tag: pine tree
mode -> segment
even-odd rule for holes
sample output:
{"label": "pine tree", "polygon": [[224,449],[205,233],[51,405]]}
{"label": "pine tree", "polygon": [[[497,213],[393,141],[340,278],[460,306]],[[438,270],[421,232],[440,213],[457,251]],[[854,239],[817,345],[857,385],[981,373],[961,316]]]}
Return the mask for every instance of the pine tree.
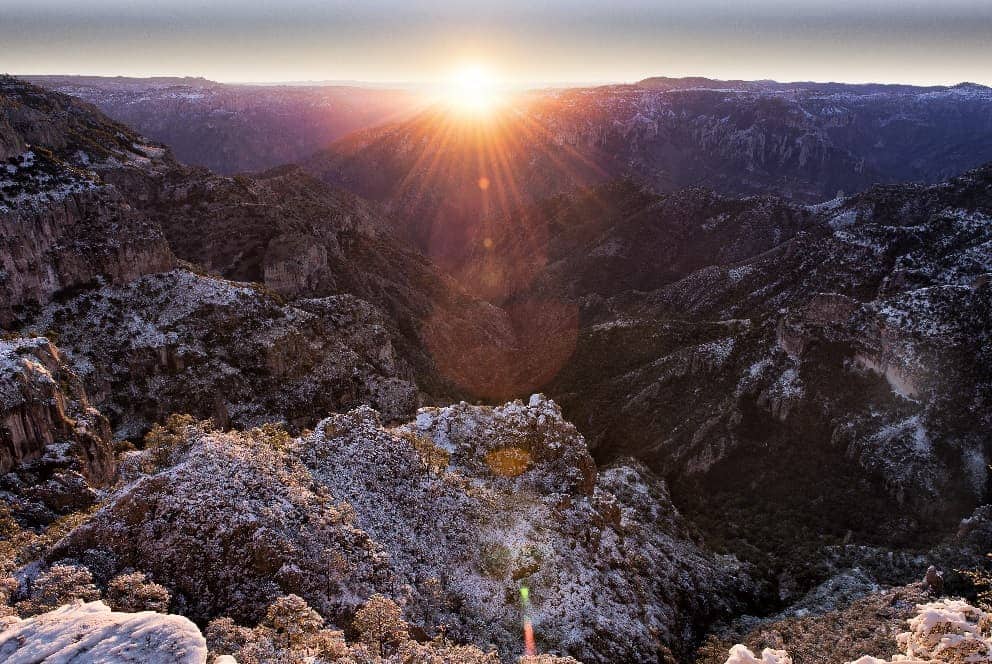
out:
{"label": "pine tree", "polygon": [[408,638],[408,626],[402,616],[402,610],[394,601],[380,594],[375,594],[357,611],[352,625],[359,633],[361,641],[383,657],[394,651],[396,647]]}

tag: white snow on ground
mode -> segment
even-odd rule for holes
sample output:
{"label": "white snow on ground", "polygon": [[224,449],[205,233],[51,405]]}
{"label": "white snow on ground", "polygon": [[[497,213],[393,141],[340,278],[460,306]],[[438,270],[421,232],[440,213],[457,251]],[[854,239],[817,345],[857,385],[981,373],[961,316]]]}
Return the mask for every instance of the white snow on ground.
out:
{"label": "white snow on ground", "polygon": [[913,452],[922,456],[928,456],[932,450],[932,445],[921,417],[917,414],[886,426],[879,430],[877,434],[872,437],[871,442],[876,447],[898,444],[904,445]]}
{"label": "white snow on ground", "polygon": [[[916,606],[918,614],[907,621],[910,630],[895,637],[901,653],[888,660],[869,655],[862,656],[847,664],[888,664],[895,661],[904,664],[955,664],[992,662],[992,615],[959,599],[948,598]],[[765,649],[760,660],[744,645],[739,644],[732,647],[725,664],[792,664],[792,659],[785,651]]]}
{"label": "white snow on ground", "polygon": [[804,387],[797,368],[792,367],[785,370],[774,385],[773,389],[776,395],[786,398],[801,398],[804,394]]}
{"label": "white snow on ground", "polygon": [[932,660],[938,662],[992,662],[992,616],[962,600],[954,599],[944,599],[939,601],[917,606],[918,615],[908,621],[910,630],[897,636],[897,640],[906,657]]}
{"label": "white snow on ground", "polygon": [[151,612],[125,613],[111,611],[102,601],[64,606],[51,612],[23,620],[13,619],[0,634],[0,660],[6,664],[65,664],[69,662],[97,662],[104,664],[205,664],[207,656],[206,642],[196,625],[184,617]]}
{"label": "white snow on ground", "polygon": [[755,270],[752,265],[743,265],[729,269],[727,274],[730,281],[735,284],[740,282],[745,277]]}
{"label": "white snow on ground", "polygon": [[792,659],[785,651],[766,648],[762,651],[760,659],[756,657],[754,653],[743,645],[738,644],[731,648],[730,655],[724,664],[792,664]]}
{"label": "white snow on ground", "polygon": [[828,223],[832,229],[838,230],[855,225],[858,218],[859,210],[855,208],[847,209],[839,212],[829,219]]}
{"label": "white snow on ground", "polygon": [[55,380],[44,366],[35,359],[34,352],[43,352],[50,342],[46,338],[36,338],[22,338],[6,341],[0,341],[0,411],[9,410],[22,403],[25,398],[25,378],[28,377],[34,386],[44,382],[54,384]]}
{"label": "white snow on ground", "polygon": [[19,156],[17,164],[8,164],[0,173],[0,213],[7,213],[16,208],[35,206],[62,200],[73,194],[100,188],[103,184],[91,178],[89,174],[63,168],[55,172],[40,166],[33,151],[26,151]]}
{"label": "white snow on ground", "polygon": [[727,361],[735,346],[736,339],[733,337],[727,337],[716,340],[696,346],[693,350],[699,356],[707,358],[716,366],[721,366]]}

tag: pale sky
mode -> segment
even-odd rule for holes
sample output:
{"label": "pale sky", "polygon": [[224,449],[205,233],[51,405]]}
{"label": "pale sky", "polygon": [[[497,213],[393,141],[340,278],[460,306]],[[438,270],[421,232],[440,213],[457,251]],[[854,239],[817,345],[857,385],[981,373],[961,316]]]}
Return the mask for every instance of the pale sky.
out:
{"label": "pale sky", "polygon": [[501,0],[492,4],[435,0],[431,2],[310,0],[213,0],[0,0],[0,72],[19,74],[190,75],[225,81],[361,80],[375,82],[431,82],[467,63],[480,63],[505,80],[518,84],[629,81],[655,75],[700,75],[721,78],[944,84],[968,81],[992,84],[992,0],[655,0],[576,0]]}

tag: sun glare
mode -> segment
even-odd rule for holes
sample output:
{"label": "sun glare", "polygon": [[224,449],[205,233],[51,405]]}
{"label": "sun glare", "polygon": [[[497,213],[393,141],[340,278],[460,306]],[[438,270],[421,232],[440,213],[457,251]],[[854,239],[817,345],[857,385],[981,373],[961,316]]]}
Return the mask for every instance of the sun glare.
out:
{"label": "sun glare", "polygon": [[443,95],[445,101],[453,108],[463,113],[470,114],[485,114],[490,112],[500,101],[499,85],[497,79],[490,70],[481,65],[472,64],[462,66],[453,72],[446,83]]}

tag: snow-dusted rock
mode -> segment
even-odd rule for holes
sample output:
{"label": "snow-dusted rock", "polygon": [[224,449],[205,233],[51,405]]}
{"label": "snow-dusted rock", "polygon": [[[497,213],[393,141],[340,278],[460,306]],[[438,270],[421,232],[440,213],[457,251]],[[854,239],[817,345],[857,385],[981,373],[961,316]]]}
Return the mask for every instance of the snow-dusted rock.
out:
{"label": "snow-dusted rock", "polygon": [[143,274],[171,269],[176,261],[160,228],[126,203],[117,190],[109,186],[88,166],[111,161],[124,164],[138,154],[137,136],[103,117],[95,108],[66,96],[46,94],[26,83],[6,76],[0,78],[0,126],[13,127],[14,142],[31,149],[10,157],[0,167],[0,324],[6,325],[23,318],[25,309],[48,302],[55,293],[88,285],[99,276],[112,283],[125,283]]}
{"label": "snow-dusted rock", "polygon": [[[847,664],[887,664],[891,662],[906,664],[954,664],[992,662],[992,615],[959,599],[946,598],[915,606],[914,615],[907,620],[909,631],[900,633],[895,637],[900,652],[890,658],[867,653],[850,660],[844,658]],[[905,594],[906,590],[897,590],[894,595],[869,598],[839,613],[830,615],[828,625],[846,630],[862,639],[874,632],[891,634],[887,621],[895,603],[890,598]],[[847,634],[814,628],[807,631],[821,642],[798,640],[793,644],[809,661],[840,662],[838,654],[851,646],[842,642]],[[732,647],[725,664],[791,664],[792,659],[786,650],[765,648],[759,660],[745,645],[737,644]],[[803,634],[800,630],[791,629],[792,634]],[[825,643],[832,638],[840,643]],[[809,618],[810,623],[823,619]],[[877,640],[866,639],[870,643],[877,644]],[[871,611],[881,607],[883,611]],[[769,628],[768,635],[775,634]]]}
{"label": "snow-dusted rock", "polygon": [[[516,651],[520,641],[520,588],[528,586],[534,630],[541,650],[571,654],[586,663],[654,659],[685,646],[705,621],[726,615],[752,592],[746,569],[732,559],[711,557],[693,544],[661,481],[635,462],[610,468],[598,476],[582,440],[552,401],[539,396],[493,408],[462,405],[421,411],[418,420],[392,430],[384,427],[375,411],[367,407],[325,419],[307,436],[295,440],[261,432],[209,433],[192,428],[167,467],[121,488],[89,522],[77,528],[53,551],[52,558],[79,558],[101,549],[115,556],[118,566],[141,569],[173,591],[174,602],[201,618],[228,615],[250,623],[279,594],[295,593],[339,626],[349,625],[351,611],[376,591],[403,601],[406,618],[429,633],[445,623],[449,637],[483,646],[494,642],[505,655]],[[491,456],[512,445],[520,454],[507,458]]]}
{"label": "snow-dusted rock", "polygon": [[[637,463],[604,470],[599,479],[582,439],[553,402],[536,394],[527,404],[518,401],[495,407],[460,405],[420,410],[417,420],[392,431],[384,429],[368,408],[329,418],[299,443],[302,461],[332,495],[348,502],[355,511],[356,523],[387,551],[397,582],[406,586],[408,616],[428,629],[444,622],[450,634],[476,644],[496,643],[503,652],[513,652],[519,642],[519,588],[528,587],[538,644],[553,652],[568,653],[585,662],[636,661],[658,657],[666,649],[653,640],[656,633],[667,647],[680,648],[685,630],[694,630],[691,615],[721,615],[749,591],[746,574],[733,560],[713,560],[688,541],[663,484]],[[509,460],[493,454],[509,449],[524,453]],[[447,453],[432,470],[436,457],[431,445]]]}
{"label": "snow-dusted rock", "polygon": [[[512,480],[518,476],[517,488],[536,490],[542,493],[592,493],[596,482],[595,465],[581,436],[572,424],[564,420],[557,404],[542,394],[531,395],[526,405],[517,401],[494,407],[475,406],[463,403],[441,408],[432,407],[419,409],[415,422],[404,427],[402,431],[426,437],[451,454],[451,462],[471,474]],[[519,452],[525,469],[505,468],[500,465],[501,456]]]}
{"label": "snow-dusted rock", "polygon": [[[388,564],[374,541],[354,524],[351,509],[313,482],[307,469],[280,447],[284,443],[279,434],[257,430],[244,433],[206,432],[195,426],[187,428],[183,445],[173,452],[174,463],[154,474],[143,476],[119,490],[91,520],[73,531],[55,550],[52,557],[81,557],[90,549],[102,549],[110,553],[118,569],[142,569],[173,592],[173,602],[199,620],[224,614],[248,623],[257,621],[274,598],[286,594],[298,594],[329,619],[346,615],[389,576]],[[104,570],[111,576],[118,570]]]}
{"label": "snow-dusted rock", "polygon": [[184,617],[151,612],[125,613],[112,612],[102,601],[65,606],[50,612],[23,620],[8,622],[0,633],[0,660],[8,664],[57,664],[65,662],[89,662],[107,664],[205,664],[207,656],[206,642],[196,625]]}
{"label": "snow-dusted rock", "polygon": [[[581,429],[598,456],[635,455],[675,482],[674,489],[702,528],[735,539],[748,530],[748,546],[767,547],[763,539],[780,537],[805,566],[810,552],[798,553],[821,537],[909,544],[917,528],[950,535],[960,519],[983,501],[988,489],[990,411],[987,406],[992,374],[989,277],[992,236],[992,167],[984,166],[941,184],[879,187],[801,214],[757,198],[736,201],[690,190],[664,197],[610,187],[597,188],[620,219],[601,229],[594,224],[604,216],[582,214],[594,206],[577,194],[534,209],[527,224],[562,229],[549,242],[549,268],[534,288],[546,297],[583,294],[578,349],[547,389]],[[641,244],[667,242],[673,255],[711,256],[712,263],[685,275],[654,268],[645,256],[604,262],[587,251],[591,243],[626,238],[634,225]],[[736,232],[768,240],[749,257],[722,263],[719,251]],[[740,513],[735,518],[712,517],[741,500]],[[841,228],[831,224],[838,213],[851,217]],[[708,239],[710,225],[727,231]],[[797,600],[808,588],[795,588]]]}
{"label": "snow-dusted rock", "polygon": [[113,421],[119,436],[136,436],[174,412],[184,412],[242,426],[282,419],[296,426],[310,426],[328,411],[372,403],[393,420],[410,414],[417,405],[417,391],[407,364],[397,356],[383,314],[366,302],[346,294],[285,305],[271,294],[253,285],[198,275],[183,269],[144,277],[122,286],[106,285],[44,308],[31,325],[57,332],[63,348],[69,351],[100,409]]}
{"label": "snow-dusted rock", "polygon": [[958,599],[943,599],[917,606],[917,615],[908,621],[909,631],[898,635],[897,640],[906,657],[943,662],[992,662],[992,614]]}

